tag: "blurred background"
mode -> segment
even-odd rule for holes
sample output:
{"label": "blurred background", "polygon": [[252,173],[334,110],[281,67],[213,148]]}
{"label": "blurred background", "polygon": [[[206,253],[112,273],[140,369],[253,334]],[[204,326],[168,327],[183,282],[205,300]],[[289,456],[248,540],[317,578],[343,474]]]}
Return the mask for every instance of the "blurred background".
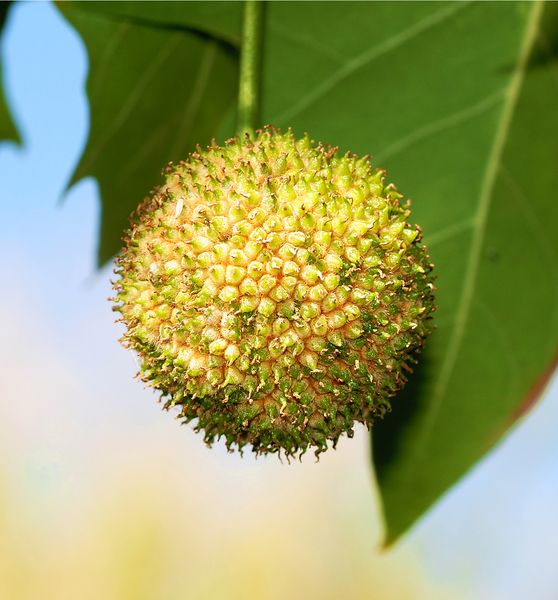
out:
{"label": "blurred background", "polygon": [[87,178],[68,191],[66,186],[88,136],[88,109],[84,91],[88,60],[82,43],[51,3],[19,3],[11,11],[1,50],[6,91],[23,139],[22,146],[0,143],[0,255],[2,259],[0,373],[0,599],[192,599],[398,599],[555,600],[558,596],[558,380],[555,376],[537,407],[393,549],[380,553],[381,523],[369,462],[368,436],[364,428],[316,461],[311,454],[290,465],[276,459],[228,454],[222,444],[206,449],[201,438],[160,408],[155,394],[133,378],[137,368],[133,356],[116,343],[120,333],[109,304],[111,269],[95,270],[95,256],[99,209],[96,181]]}

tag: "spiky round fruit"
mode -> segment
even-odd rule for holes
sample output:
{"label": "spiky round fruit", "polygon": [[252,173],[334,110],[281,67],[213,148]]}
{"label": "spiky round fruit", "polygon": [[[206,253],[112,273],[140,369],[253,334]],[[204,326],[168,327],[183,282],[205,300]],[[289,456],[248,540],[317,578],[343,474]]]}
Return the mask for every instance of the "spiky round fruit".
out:
{"label": "spiky round fruit", "polygon": [[270,129],[192,154],[187,161],[167,168],[165,183],[139,207],[117,266],[117,307],[127,328],[123,341],[141,357],[141,377],[161,392],[167,407],[178,405],[184,421],[197,420],[197,429],[204,430],[207,443],[224,435],[228,446],[250,444],[256,453],[284,451],[288,455],[314,447],[318,453],[345,432],[351,434],[354,421],[369,424],[388,410],[389,400],[405,382],[404,372],[424,340],[433,306],[431,265],[420,239],[420,230],[406,221],[410,211],[393,185],[384,184],[385,172],[372,169],[368,157],[338,156],[335,149]]}

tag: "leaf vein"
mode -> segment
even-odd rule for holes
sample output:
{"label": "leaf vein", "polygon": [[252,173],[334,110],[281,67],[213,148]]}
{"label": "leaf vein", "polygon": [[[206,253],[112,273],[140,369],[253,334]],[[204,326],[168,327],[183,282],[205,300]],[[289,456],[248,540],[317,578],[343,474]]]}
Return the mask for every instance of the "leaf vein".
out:
{"label": "leaf vein", "polygon": [[[169,160],[174,160],[180,150],[186,146],[186,132],[190,133],[193,120],[200,107],[202,98],[208,83],[210,73],[215,61],[218,45],[216,41],[209,40],[204,55],[199,64],[198,72],[185,109],[184,115],[178,128],[173,148],[167,155]],[[152,153],[158,142],[167,134],[168,130],[176,131],[175,123],[168,118],[159,127],[155,127],[140,148],[119,172],[119,178],[124,180],[128,178],[147,156]]]}
{"label": "leaf vein", "polygon": [[457,360],[458,354],[462,344],[474,296],[477,277],[493,190],[508,133],[523,81],[531,49],[537,34],[543,3],[535,2],[532,7],[519,53],[516,67],[508,85],[501,116],[490,153],[481,188],[479,201],[474,219],[473,237],[468,257],[460,303],[457,309],[455,322],[450,340],[423,424],[422,433],[415,449],[417,460],[424,450],[440,410],[442,401],[446,394]]}
{"label": "leaf vein", "polygon": [[111,64],[111,60],[117,48],[122,42],[130,29],[130,25],[127,23],[122,23],[115,29],[114,33],[107,42],[105,46],[104,51],[100,57],[98,65],[95,70],[90,69],[92,76],[95,72],[95,79],[91,81],[90,95],[96,94],[101,88],[107,72]]}
{"label": "leaf vein", "polygon": [[444,131],[487,112],[501,101],[504,94],[504,89],[491,94],[479,102],[466,108],[422,126],[393,143],[376,158],[377,163],[383,163],[388,159],[398,154],[410,146],[419,141],[430,136]]}
{"label": "leaf vein", "polygon": [[323,56],[333,60],[338,63],[342,63],[346,61],[346,57],[333,50],[332,49],[306,37],[306,35],[302,35],[291,30],[283,27],[272,21],[269,25],[269,29],[291,41],[315,51]]}
{"label": "leaf vein", "polygon": [[130,92],[127,100],[122,106],[120,110],[113,120],[111,125],[106,128],[105,133],[91,149],[88,155],[88,159],[82,164],[82,170],[86,171],[89,166],[95,163],[99,155],[104,149],[111,139],[126,121],[141,98],[151,79],[157,72],[164,61],[172,52],[180,40],[180,35],[174,35],[167,42],[153,58],[141,77],[137,80],[136,84]]}
{"label": "leaf vein", "polygon": [[342,81],[360,69],[382,56],[400,47],[429,29],[446,21],[467,6],[470,2],[451,3],[449,8],[440,10],[416,23],[381,43],[371,48],[349,60],[329,77],[285,111],[270,119],[270,123],[280,124],[291,119],[312,104]]}
{"label": "leaf vein", "polygon": [[439,244],[454,238],[455,237],[471,228],[474,224],[474,219],[470,217],[452,224],[428,236],[425,236],[425,243],[429,249]]}
{"label": "leaf vein", "polygon": [[201,61],[191,94],[180,126],[176,140],[171,152],[171,157],[175,156],[178,152],[180,148],[186,146],[185,139],[187,132],[191,135],[192,125],[195,117],[199,111],[202,99],[206,91],[209,81],[211,72],[214,66],[217,55],[218,45],[216,41],[208,41],[205,53]]}

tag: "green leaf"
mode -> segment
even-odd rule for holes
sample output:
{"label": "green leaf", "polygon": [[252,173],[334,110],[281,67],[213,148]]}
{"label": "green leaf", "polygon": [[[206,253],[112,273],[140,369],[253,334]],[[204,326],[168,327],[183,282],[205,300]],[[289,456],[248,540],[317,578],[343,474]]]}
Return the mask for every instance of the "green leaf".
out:
{"label": "green leaf", "polygon": [[89,55],[90,67],[87,88],[91,112],[91,131],[86,150],[72,178],[71,184],[88,175],[98,179],[102,201],[102,219],[98,257],[100,265],[110,259],[120,248],[120,239],[128,224],[130,214],[154,186],[159,183],[161,170],[169,161],[182,159],[199,144],[206,144],[215,136],[236,95],[237,55],[229,46],[207,36],[184,28],[161,27],[146,20],[142,22],[97,11],[94,3],[62,3],[58,7],[83,38]]}
{"label": "green leaf", "polygon": [[387,524],[387,543],[392,542],[494,445],[541,392],[541,381],[551,372],[558,345],[558,246],[556,242],[558,171],[558,74],[557,61],[558,5],[531,3],[351,3],[268,3],[262,94],[264,122],[308,132],[315,138],[358,153],[370,153],[402,191],[413,198],[413,218],[421,224],[436,267],[439,309],[435,319],[436,329],[405,392],[393,400],[394,412],[374,428],[374,456]]}
{"label": "green leaf", "polygon": [[[2,65],[0,59],[0,141],[9,140],[20,142],[19,137],[11,116],[3,91]],[[3,30],[11,2],[2,2],[0,5],[0,41],[1,39]]]}
{"label": "green leaf", "polygon": [[[552,372],[558,346],[558,249],[555,226],[558,216],[555,193],[558,183],[554,157],[558,156],[558,72],[555,55],[548,55],[547,26],[557,26],[558,6],[534,4],[526,6],[504,5],[488,7],[493,30],[468,42],[461,38],[461,49],[475,47],[501,79],[495,96],[490,94],[408,135],[384,151],[418,201],[433,194],[425,209],[418,207],[416,216],[424,226],[438,274],[439,302],[438,330],[428,345],[424,360],[391,419],[377,428],[373,442],[388,528],[388,542],[396,538],[476,461],[487,452],[542,391],[541,380]],[[443,189],[437,190],[439,184],[419,183],[421,175],[398,161],[420,160],[420,155],[438,157]],[[442,223],[438,221],[441,203],[454,203],[453,217]],[[500,56],[486,46],[499,36],[501,46],[514,54]]]}

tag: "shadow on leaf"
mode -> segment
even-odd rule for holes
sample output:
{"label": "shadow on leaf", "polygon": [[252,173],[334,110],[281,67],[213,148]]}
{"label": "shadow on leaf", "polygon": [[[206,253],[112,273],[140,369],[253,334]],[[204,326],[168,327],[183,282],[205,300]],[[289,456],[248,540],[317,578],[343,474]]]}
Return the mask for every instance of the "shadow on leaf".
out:
{"label": "shadow on leaf", "polygon": [[409,427],[424,406],[425,400],[424,387],[430,367],[433,363],[427,346],[420,357],[418,363],[411,374],[405,387],[392,401],[392,411],[381,420],[374,424],[372,439],[372,452],[373,460],[377,470],[377,475],[380,481],[392,461],[398,456],[405,430]]}

